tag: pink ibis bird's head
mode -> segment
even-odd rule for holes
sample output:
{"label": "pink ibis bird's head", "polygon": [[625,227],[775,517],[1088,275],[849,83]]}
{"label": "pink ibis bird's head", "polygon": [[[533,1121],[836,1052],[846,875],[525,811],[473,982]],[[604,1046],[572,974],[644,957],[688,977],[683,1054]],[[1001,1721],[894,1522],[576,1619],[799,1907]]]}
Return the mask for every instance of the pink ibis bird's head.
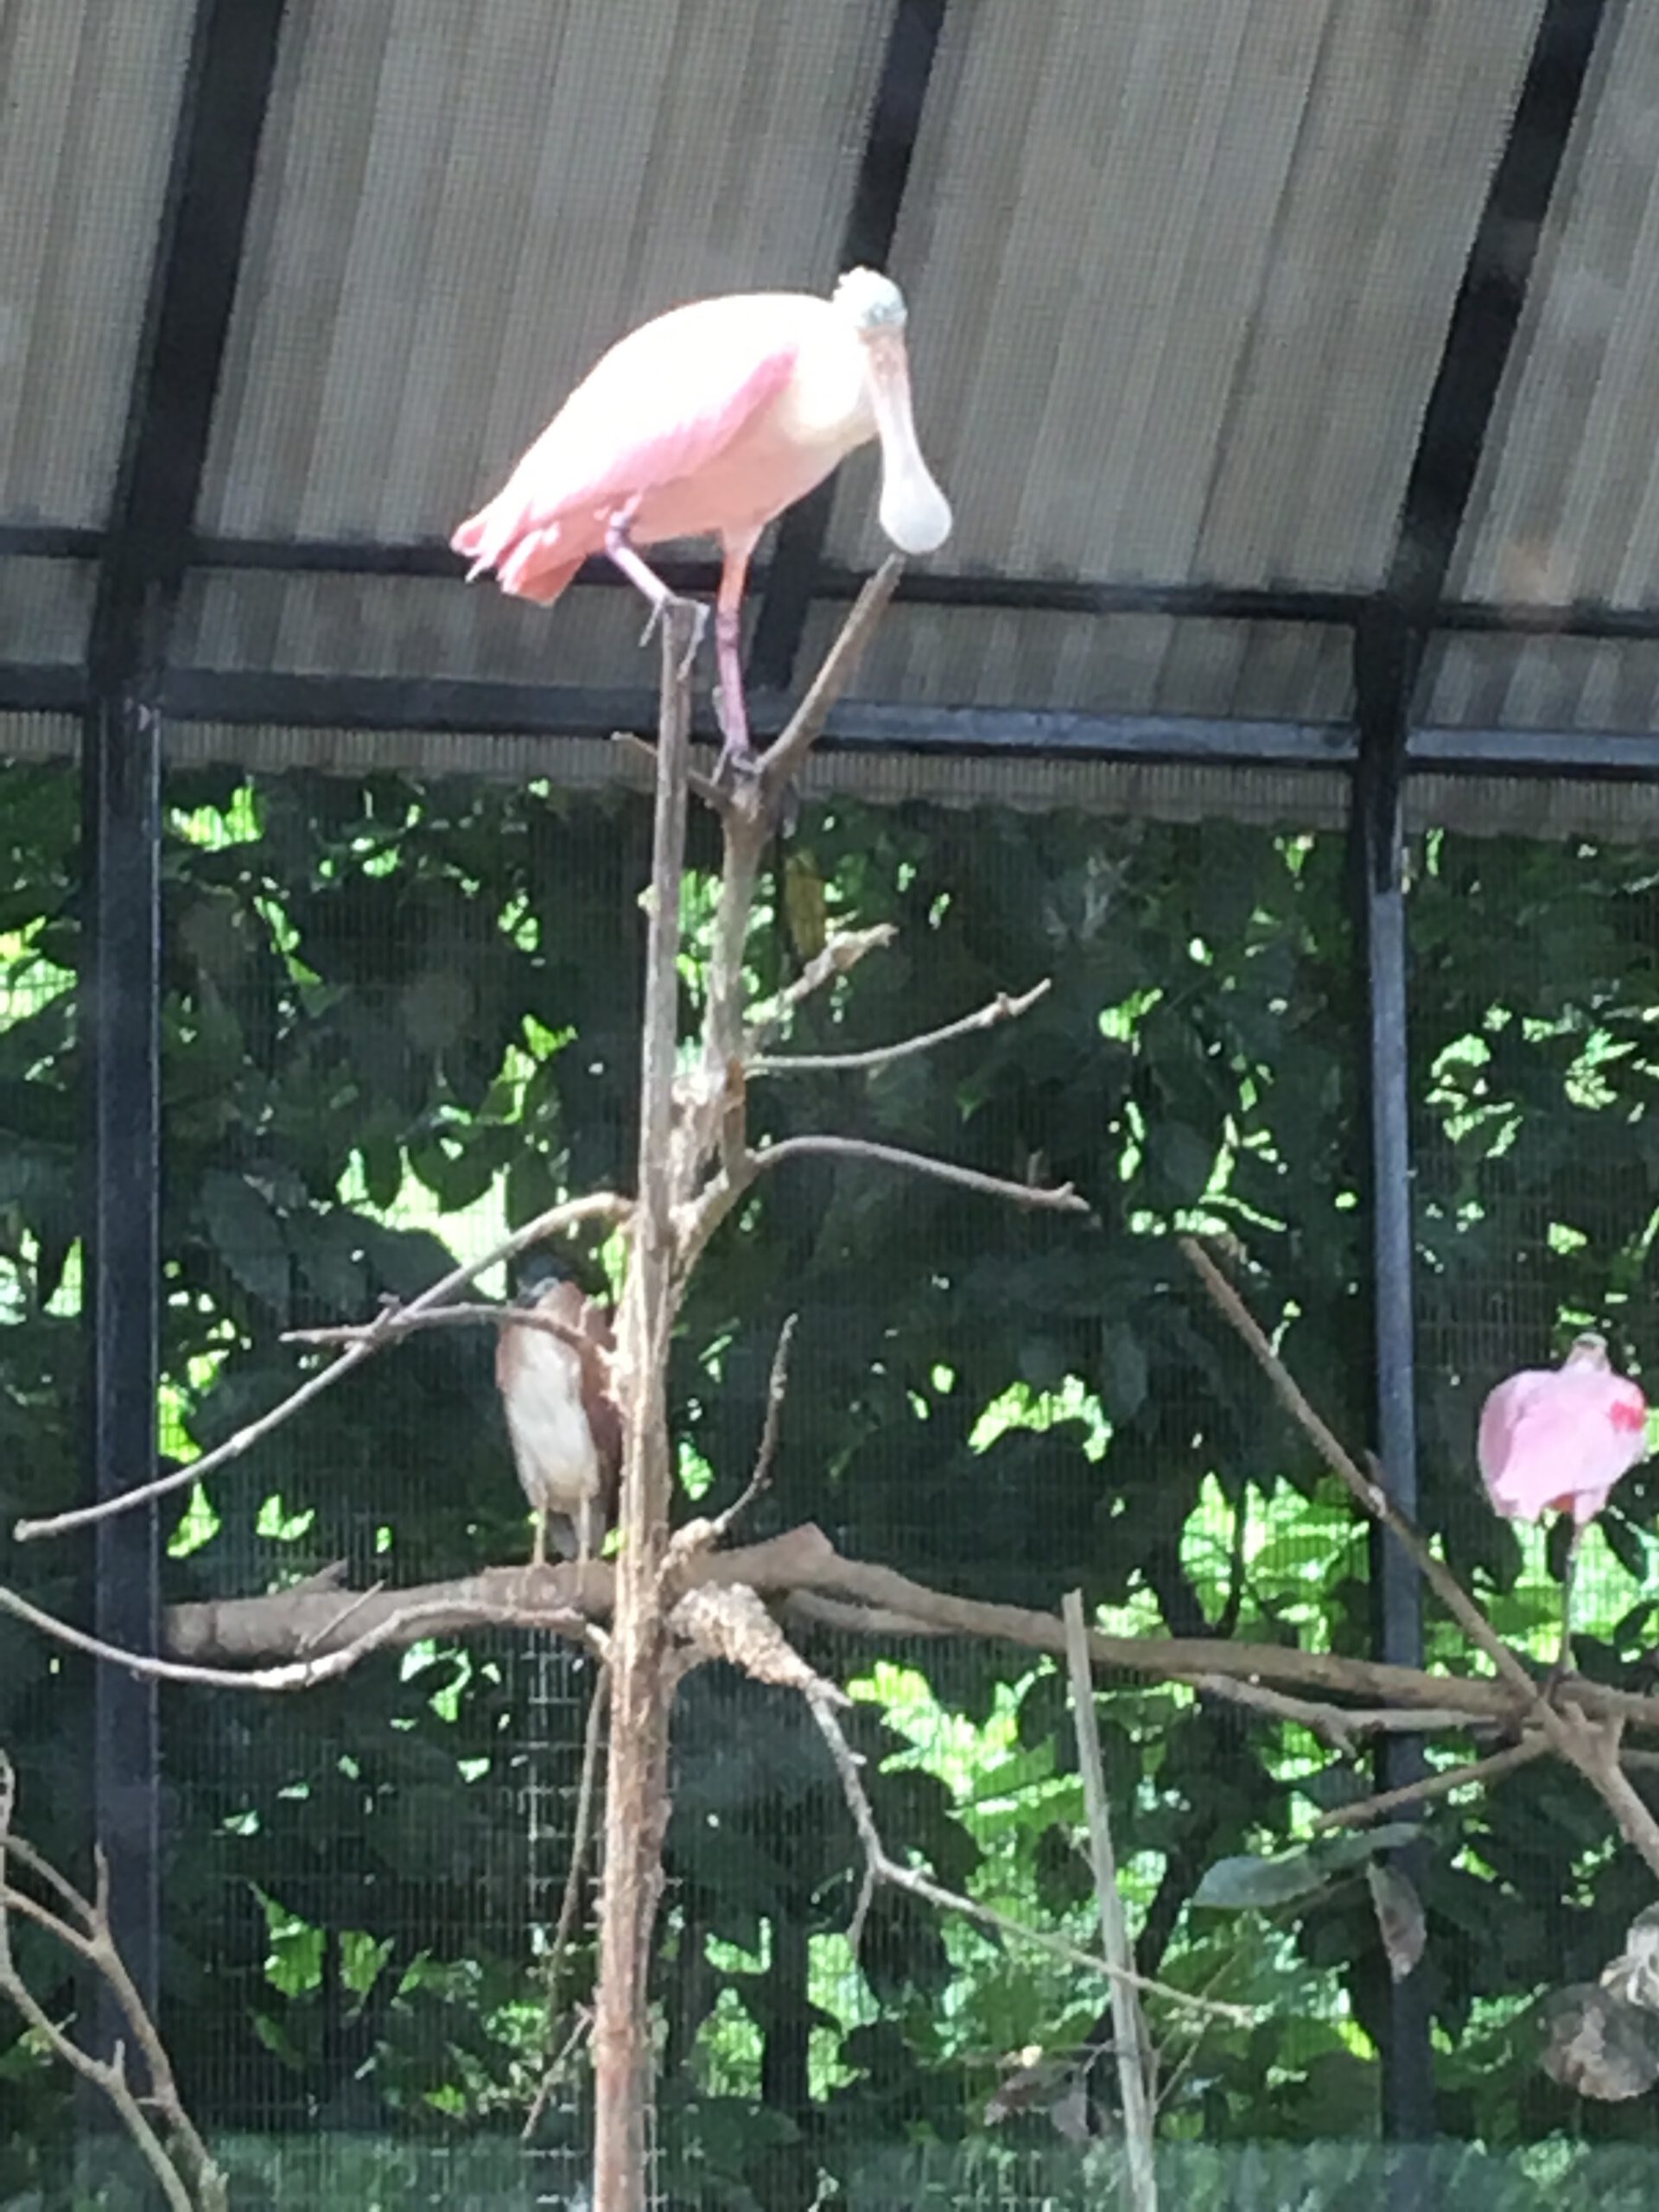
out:
{"label": "pink ibis bird's head", "polygon": [[900,289],[884,274],[860,267],[842,275],[833,295],[833,305],[849,321],[863,347],[868,391],[881,453],[882,486],[878,512],[883,531],[900,551],[916,556],[933,551],[949,537],[953,519],[950,506],[923,459],[914,427],[906,340],[906,308]]}

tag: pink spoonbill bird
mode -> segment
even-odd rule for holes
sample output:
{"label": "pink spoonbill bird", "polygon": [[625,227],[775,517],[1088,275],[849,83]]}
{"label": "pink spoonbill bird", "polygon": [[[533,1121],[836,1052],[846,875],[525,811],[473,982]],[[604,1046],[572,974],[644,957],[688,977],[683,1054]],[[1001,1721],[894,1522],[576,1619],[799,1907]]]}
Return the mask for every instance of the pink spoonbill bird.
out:
{"label": "pink spoonbill bird", "polygon": [[692,302],[656,317],[616,343],[572,393],[493,499],[454,533],[453,549],[470,559],[469,579],[493,570],[505,592],[544,604],[556,600],[588,556],[603,551],[659,612],[672,594],[635,549],[675,537],[715,536],[724,557],[715,618],[724,764],[751,755],[741,668],[741,607],[749,560],[767,523],[821,482],[855,448],[879,438],[883,467],[879,516],[885,534],[904,553],[931,553],[949,536],[952,511],[922,458],[912,415],[903,295],[887,276],[861,268],[842,276],[831,298],[788,292],[734,294]]}
{"label": "pink spoonbill bird", "polygon": [[1588,1332],[1576,1337],[1560,1368],[1521,1371],[1496,1386],[1483,1405],[1477,1446],[1480,1471],[1492,1504],[1506,1518],[1537,1521],[1548,1512],[1572,1513],[1573,1526],[1563,1579],[1562,1637],[1559,1668],[1570,1669],[1572,1589],[1584,1535],[1622,1477],[1647,1456],[1647,1403],[1640,1388],[1611,1369],[1604,1337]]}

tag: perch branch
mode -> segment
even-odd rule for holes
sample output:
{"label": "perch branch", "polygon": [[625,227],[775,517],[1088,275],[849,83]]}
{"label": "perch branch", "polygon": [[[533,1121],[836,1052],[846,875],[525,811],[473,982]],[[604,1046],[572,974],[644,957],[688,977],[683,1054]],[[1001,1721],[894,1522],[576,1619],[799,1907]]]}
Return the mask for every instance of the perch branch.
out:
{"label": "perch branch", "polygon": [[1051,977],[1015,999],[1004,991],[972,1014],[936,1029],[885,1046],[859,1052],[790,1055],[760,1056],[749,1061],[748,1072],[751,1076],[782,1076],[834,1071],[876,1071],[909,1056],[922,1053],[962,1036],[984,1031],[1004,1021],[1020,1018],[1052,989]]}
{"label": "perch branch", "polygon": [[397,1333],[397,1322],[445,1304],[491,1267],[536,1243],[588,1222],[626,1218],[630,1202],[611,1192],[596,1192],[553,1206],[474,1261],[454,1269],[404,1307],[390,1308],[328,1365],[311,1376],[270,1409],[247,1424],[223,1443],[184,1466],[103,1501],[45,1517],[18,1521],[12,1530],[19,1542],[50,1536],[111,1517],[195,1483],[243,1454],[341,1380]]}
{"label": "perch branch", "polygon": [[1062,1601],[1077,1739],[1104,1954],[1114,1969],[1109,1994],[1125,2142],[1128,2200],[1132,2212],[1158,2212],[1154,2145],[1154,2101],[1149,2043],[1135,1986],[1135,1956],[1118,1882],[1082,1594],[1074,1589]]}
{"label": "perch branch", "polygon": [[769,807],[774,805],[823,729],[830,709],[849,684],[902,574],[905,563],[901,556],[890,554],[866,582],[807,691],[782,733],[763,753],[759,765],[760,780]]}
{"label": "perch branch", "polygon": [[[842,1557],[816,1525],[804,1523],[760,1543],[685,1559],[678,1571],[679,1585],[740,1582],[787,1602],[804,1619],[857,1634],[979,1638],[1065,1658],[1064,1629],[1055,1613],[932,1590],[890,1567]],[[1529,1720],[1536,1690],[1529,1681],[1524,1698],[1490,1677],[1438,1674],[1285,1645],[1194,1638],[1119,1637],[1090,1631],[1091,1660],[1101,1669],[1195,1687],[1216,1676],[1255,1686],[1266,1681],[1387,1708],[1416,1707],[1427,1731],[1518,1726]],[[603,1560],[533,1568],[501,1567],[443,1582],[383,1591],[353,1611],[359,1631],[382,1628],[388,1643],[400,1641],[384,1624],[398,1615],[406,1640],[506,1624],[586,1635],[588,1621],[611,1613],[615,1567]],[[257,1596],[176,1605],[163,1611],[163,1646],[171,1658],[245,1662],[327,1651],[346,1593],[290,1588]],[[1659,1699],[1575,1681],[1572,1694],[1592,1719],[1624,1718],[1633,1726],[1659,1733]]]}
{"label": "perch branch", "polygon": [[12,1590],[0,1585],[0,1608],[61,1643],[143,1678],[195,1686],[276,1693],[307,1689],[346,1673],[372,1654],[385,1648],[401,1648],[432,1635],[497,1626],[539,1628],[569,1635],[591,1643],[594,1630],[584,1615],[564,1609],[497,1600],[468,1604],[448,1593],[459,1586],[437,1586],[435,1597],[408,1602],[411,1593],[393,1593],[397,1602],[349,1643],[288,1664],[254,1669],[202,1666],[138,1653],[106,1643],[40,1609]]}
{"label": "perch branch", "polygon": [[756,1176],[793,1159],[815,1155],[863,1159],[952,1183],[985,1196],[1007,1200],[1021,1207],[1087,1214],[1091,1209],[1070,1184],[1050,1188],[998,1178],[934,1157],[861,1139],[817,1134],[786,1138],[748,1156],[750,1166]]}
{"label": "perch branch", "polygon": [[[60,2061],[105,2093],[149,2169],[171,2212],[223,2212],[227,2202],[226,2180],[182,2105],[167,2051],[115,1942],[109,1916],[107,1866],[99,1852],[95,1897],[88,1900],[10,1830],[17,1796],[16,1776],[8,1756],[0,1751],[0,1993],[9,1999],[39,2039]],[[92,1966],[108,1987],[144,2063],[149,2088],[142,2100],[127,2077],[125,2045],[117,2042],[108,2060],[99,2059],[77,2044],[39,2003],[17,1968],[10,1940],[10,1914],[22,1913]],[[37,1875],[82,1924],[78,1928],[12,1885],[8,1876],[13,1861]],[[159,2114],[171,2143],[164,2142],[144,2107],[147,2104]]]}
{"label": "perch branch", "polygon": [[[874,1887],[885,1882],[942,1910],[961,1914],[1007,1938],[1031,1944],[1072,1965],[1114,1979],[1119,1971],[1105,1960],[1000,1913],[968,1897],[949,1891],[917,1870],[895,1862],[887,1852],[858,1769],[860,1762],[847,1741],[833,1705],[822,1695],[808,1694],[808,1704],[829,1747],[866,1860],[864,1886],[854,1925],[861,1934],[862,1916]],[[1136,1973],[1132,1986],[1187,2011],[1248,2024],[1255,2018],[1252,2007],[1199,1997]]]}

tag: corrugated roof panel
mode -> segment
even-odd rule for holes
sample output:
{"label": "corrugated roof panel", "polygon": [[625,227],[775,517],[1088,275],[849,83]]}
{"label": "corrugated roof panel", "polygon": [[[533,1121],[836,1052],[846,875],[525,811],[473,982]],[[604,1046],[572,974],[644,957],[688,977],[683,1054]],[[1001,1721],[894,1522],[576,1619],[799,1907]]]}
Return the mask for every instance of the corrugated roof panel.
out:
{"label": "corrugated roof panel", "polygon": [[830,283],[884,43],[885,12],[855,0],[355,0],[292,16],[268,129],[201,518],[209,530],[392,537],[442,534],[486,495],[597,354],[629,327],[671,304],[709,292],[775,284],[822,289]]}
{"label": "corrugated roof panel", "polygon": [[[921,434],[957,504],[957,532],[939,558],[963,569],[1145,578],[1368,584],[1379,573],[1476,218],[1520,81],[1542,0],[1050,0],[1048,5],[952,12],[901,225],[894,265],[912,295]],[[876,548],[867,491],[848,487],[833,539],[842,557],[868,562]]]}
{"label": "corrugated roof panel", "polygon": [[[1317,626],[1218,621],[1141,614],[1103,616],[1001,610],[988,613],[900,603],[889,609],[855,678],[850,696],[921,703],[1120,714],[1166,714],[1207,717],[1236,716],[1321,722],[1342,721],[1350,707],[1349,646],[1345,631]],[[846,611],[822,605],[809,623],[801,661],[804,671],[817,664]]]}
{"label": "corrugated roof panel", "polygon": [[31,662],[74,664],[85,658],[96,575],[91,563],[0,556],[0,658]]}
{"label": "corrugated roof panel", "polygon": [[0,14],[6,105],[0,149],[0,518],[89,524],[102,521],[112,488],[145,290],[152,260],[193,15],[189,0],[144,0],[144,5],[109,6],[108,0],[11,0]]}
{"label": "corrugated roof panel", "polygon": [[1586,91],[1523,318],[1514,366],[1479,476],[1457,576],[1467,594],[1560,603],[1583,597],[1620,606],[1659,603],[1659,11],[1640,6],[1625,10]]}
{"label": "corrugated roof panel", "polygon": [[1431,724],[1465,728],[1644,732],[1659,728],[1659,642],[1574,638],[1471,635],[1440,639],[1431,655],[1422,694],[1421,719]]}

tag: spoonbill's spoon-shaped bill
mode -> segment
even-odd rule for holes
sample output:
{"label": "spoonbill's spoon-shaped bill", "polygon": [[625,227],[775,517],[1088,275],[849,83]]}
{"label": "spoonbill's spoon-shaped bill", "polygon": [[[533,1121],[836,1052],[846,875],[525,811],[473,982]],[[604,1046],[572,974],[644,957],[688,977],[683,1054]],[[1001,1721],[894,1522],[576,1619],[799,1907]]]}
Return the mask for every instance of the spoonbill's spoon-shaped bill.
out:
{"label": "spoonbill's spoon-shaped bill", "polygon": [[493,499],[455,531],[451,544],[471,561],[469,577],[493,570],[505,592],[546,604],[558,598],[588,556],[605,551],[657,608],[671,594],[635,548],[686,537],[715,536],[724,555],[715,620],[722,724],[728,756],[750,752],[741,669],[741,605],[750,557],[766,524],[822,481],[855,448],[877,438],[881,457],[880,524],[902,552],[934,551],[951,529],[951,509],[922,457],[912,416],[903,295],[887,276],[858,269],[843,276],[830,300],[798,293],[741,293],[693,302],[645,323],[613,347],[575,390]]}

